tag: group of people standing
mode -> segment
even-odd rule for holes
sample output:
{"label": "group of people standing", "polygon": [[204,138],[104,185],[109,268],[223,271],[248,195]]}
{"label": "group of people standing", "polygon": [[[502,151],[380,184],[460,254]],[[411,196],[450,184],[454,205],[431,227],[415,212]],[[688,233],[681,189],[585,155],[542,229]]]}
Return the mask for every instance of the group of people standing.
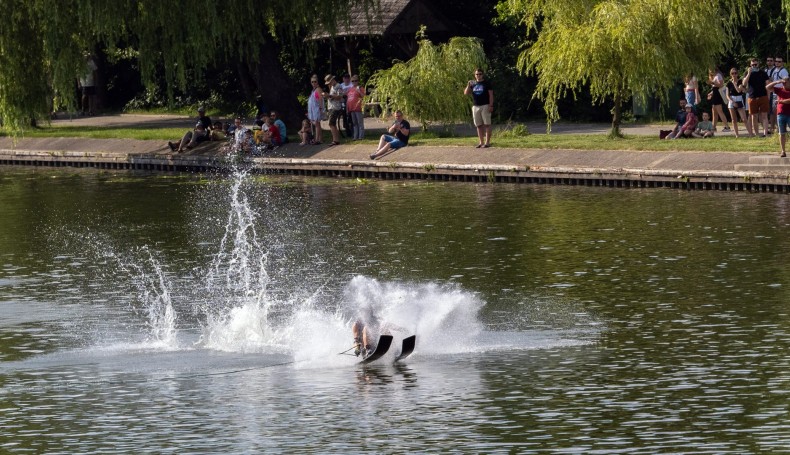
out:
{"label": "group of people standing", "polygon": [[332,137],[331,146],[340,144],[340,131],[339,123],[342,118],[347,131],[352,140],[364,139],[363,99],[366,93],[364,87],[359,84],[359,75],[343,75],[343,83],[338,83],[333,75],[327,74],[324,78],[325,89],[321,86],[317,74],[311,77],[312,90],[308,98],[307,109],[307,118],[311,127],[311,131],[307,131],[304,124],[300,134],[302,141],[299,145],[316,144],[322,144],[323,136],[321,125],[322,120],[327,117]]}
{"label": "group of people standing", "polygon": [[[784,63],[783,57],[767,57],[765,67],[761,67],[758,59],[753,58],[742,76],[736,66],[730,69],[727,79],[718,68],[709,69],[707,81],[710,87],[706,97],[711,106],[712,131],[716,131],[718,122],[724,123],[723,131],[730,131],[729,122],[724,109],[725,104],[729,112],[735,137],[740,137],[738,120],[745,125],[748,137],[769,135],[776,126],[779,100],[775,90],[784,88],[784,81],[789,75]],[[685,105],[680,107],[684,112],[689,105],[695,117],[697,107],[701,102],[699,81],[691,74],[684,78]],[[675,129],[685,131],[682,135],[689,136],[688,130],[691,126],[684,116],[684,127]],[[680,137],[678,133],[672,137]],[[762,125],[762,134],[759,133]]]}

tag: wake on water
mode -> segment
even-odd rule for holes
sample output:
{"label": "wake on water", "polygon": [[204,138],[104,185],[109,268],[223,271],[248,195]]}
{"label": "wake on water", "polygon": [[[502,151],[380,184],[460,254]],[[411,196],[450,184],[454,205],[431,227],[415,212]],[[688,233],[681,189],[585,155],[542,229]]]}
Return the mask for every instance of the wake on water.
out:
{"label": "wake on water", "polygon": [[[145,317],[146,335],[144,340],[94,348],[98,350],[109,349],[173,351],[203,349],[235,353],[286,355],[297,363],[311,366],[352,363],[351,357],[336,355],[352,346],[351,326],[361,312],[375,314],[380,321],[394,328],[395,346],[406,336],[417,334],[416,355],[479,352],[489,349],[521,349],[564,344],[560,336],[553,341],[535,337],[533,346],[525,345],[523,338],[515,345],[508,337],[486,337],[478,315],[484,304],[478,297],[454,284],[385,282],[362,275],[352,277],[337,296],[319,286],[314,289],[299,289],[285,293],[271,286],[278,279],[270,269],[283,270],[271,264],[284,258],[271,256],[278,247],[258,233],[259,217],[247,193],[250,182],[246,172],[240,171],[233,175],[224,232],[210,264],[194,271],[196,276],[186,280],[171,277],[159,256],[146,245],[120,254],[117,248],[104,247],[104,259],[116,262],[116,267],[132,284],[135,290],[134,307]],[[184,312],[193,314],[198,327],[185,322]],[[174,304],[179,297],[190,304]]]}

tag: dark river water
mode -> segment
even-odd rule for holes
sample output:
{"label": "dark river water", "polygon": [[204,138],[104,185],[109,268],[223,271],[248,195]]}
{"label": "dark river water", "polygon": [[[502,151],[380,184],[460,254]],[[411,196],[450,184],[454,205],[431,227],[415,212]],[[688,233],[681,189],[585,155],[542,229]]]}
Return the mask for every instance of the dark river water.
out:
{"label": "dark river water", "polygon": [[[412,453],[416,452],[653,454],[790,453],[790,268],[790,199],[786,195],[454,183],[313,179],[248,175],[152,175],[118,172],[0,168],[0,453]],[[352,347],[351,327],[358,315],[371,313],[391,328],[396,341],[390,354],[368,365],[343,352]],[[417,335],[414,355],[394,363],[403,336]]]}

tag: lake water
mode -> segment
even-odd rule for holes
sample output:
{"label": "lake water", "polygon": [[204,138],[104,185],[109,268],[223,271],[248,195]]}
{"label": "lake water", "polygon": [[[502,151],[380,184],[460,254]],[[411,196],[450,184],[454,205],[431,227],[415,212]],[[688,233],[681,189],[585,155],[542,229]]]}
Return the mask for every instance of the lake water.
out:
{"label": "lake water", "polygon": [[[227,176],[169,175],[4,168],[0,178],[0,453],[399,453],[437,451],[471,453],[790,453],[790,320],[789,301],[790,199],[785,195],[449,183],[279,178],[239,174]],[[351,348],[351,325],[360,309],[370,309],[394,327],[395,338],[417,334],[417,350],[405,361],[394,363],[391,355],[366,367],[341,352]]]}

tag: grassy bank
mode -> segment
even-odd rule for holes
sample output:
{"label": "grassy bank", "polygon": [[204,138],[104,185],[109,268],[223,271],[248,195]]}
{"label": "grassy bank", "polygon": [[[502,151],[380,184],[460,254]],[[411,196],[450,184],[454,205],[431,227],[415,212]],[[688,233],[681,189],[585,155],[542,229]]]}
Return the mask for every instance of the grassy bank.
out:
{"label": "grassy bank", "polygon": [[[657,136],[657,130],[665,126],[656,125],[656,136],[630,135],[617,139],[608,138],[605,134],[530,134],[525,128],[512,130],[496,129],[492,143],[498,148],[597,150],[652,151],[691,151],[779,153],[779,139],[776,135],[765,138],[735,138],[731,135],[705,139],[660,140]],[[186,132],[183,127],[154,128],[144,125],[137,127],[104,127],[100,126],[48,125],[43,127],[26,129],[18,137],[78,137],[102,139],[128,139],[166,141],[178,139]],[[409,144],[415,146],[471,146],[477,144],[477,138],[469,135],[461,135],[449,136],[429,131],[413,133]],[[369,132],[367,138],[359,143],[376,144],[380,132]],[[0,137],[9,135],[8,131],[0,130]],[[298,142],[299,138],[291,134],[289,140]],[[327,130],[324,137],[330,137]]]}

